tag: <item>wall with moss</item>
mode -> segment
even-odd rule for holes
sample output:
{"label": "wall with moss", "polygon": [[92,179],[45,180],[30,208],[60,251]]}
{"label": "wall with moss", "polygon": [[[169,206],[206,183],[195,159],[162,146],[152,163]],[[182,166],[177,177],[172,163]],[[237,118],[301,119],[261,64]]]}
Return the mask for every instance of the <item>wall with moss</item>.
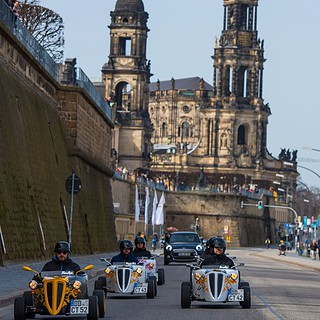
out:
{"label": "wall with moss", "polygon": [[0,225],[2,232],[3,241],[1,245],[0,264],[4,264],[6,260],[39,259],[50,257],[56,240],[67,240],[65,212],[69,215],[70,203],[70,196],[65,189],[65,181],[73,169],[82,181],[82,191],[75,196],[74,203],[72,231],[72,248],[74,253],[85,254],[114,250],[116,246],[116,239],[112,208],[112,199],[110,183],[110,176],[89,160],[91,155],[83,156],[71,152],[67,142],[66,133],[63,122],[60,118],[55,105],[43,94],[37,88],[6,68],[4,64],[0,64]]}

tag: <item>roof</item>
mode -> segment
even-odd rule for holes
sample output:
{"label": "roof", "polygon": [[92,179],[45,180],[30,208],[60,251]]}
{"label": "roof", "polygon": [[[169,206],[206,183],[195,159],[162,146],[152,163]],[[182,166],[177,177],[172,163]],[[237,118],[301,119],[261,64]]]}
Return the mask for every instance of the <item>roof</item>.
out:
{"label": "roof", "polygon": [[[175,79],[175,89],[182,90],[198,90],[199,88],[199,81],[202,79],[199,77],[189,77],[191,78]],[[172,80],[168,80],[164,81],[160,81],[160,90],[171,90],[172,82]],[[157,82],[154,82],[150,83],[150,92],[158,90],[157,89]],[[212,86],[206,82],[204,80],[204,84],[205,90],[212,90]]]}
{"label": "roof", "polygon": [[144,12],[144,5],[142,0],[117,0],[117,2],[115,6],[115,11],[131,11],[140,12]]}

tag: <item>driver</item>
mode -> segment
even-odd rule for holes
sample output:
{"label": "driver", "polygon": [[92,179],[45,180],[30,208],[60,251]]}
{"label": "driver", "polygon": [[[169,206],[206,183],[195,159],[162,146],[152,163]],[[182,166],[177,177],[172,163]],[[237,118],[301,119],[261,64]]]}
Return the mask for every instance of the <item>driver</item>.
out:
{"label": "driver", "polygon": [[70,255],[71,252],[69,243],[65,241],[60,241],[56,243],[55,248],[54,250],[55,254],[52,258],[52,260],[47,262],[42,269],[42,271],[74,271],[74,274],[75,273],[81,269],[79,265],[71,260]]}
{"label": "driver", "polygon": [[111,264],[115,263],[120,262],[138,263],[138,259],[132,254],[133,247],[133,243],[129,240],[122,240],[120,243],[120,253],[112,258],[111,260]]}
{"label": "driver", "polygon": [[229,267],[229,268],[234,266],[233,260],[229,258],[225,255],[226,245],[225,240],[219,237],[214,237],[210,239],[209,240],[209,252],[204,251],[201,255],[201,259],[203,259],[201,265],[220,265]]}
{"label": "driver", "polygon": [[143,237],[137,236],[135,240],[135,247],[136,247],[133,251],[133,255],[138,258],[145,257],[147,258],[151,258],[152,255],[150,251],[146,250],[146,245],[145,240]]}

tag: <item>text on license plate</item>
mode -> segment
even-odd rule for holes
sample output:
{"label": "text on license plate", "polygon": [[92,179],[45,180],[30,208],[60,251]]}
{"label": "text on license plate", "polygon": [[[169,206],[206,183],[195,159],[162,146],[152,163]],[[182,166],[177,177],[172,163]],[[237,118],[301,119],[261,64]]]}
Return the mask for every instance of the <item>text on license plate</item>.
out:
{"label": "text on license plate", "polygon": [[188,252],[181,252],[180,251],[179,256],[190,256],[190,253]]}
{"label": "text on license plate", "polygon": [[141,287],[135,287],[134,289],[134,293],[147,293],[147,287],[145,286]]}
{"label": "text on license plate", "polygon": [[228,295],[228,300],[231,301],[244,301],[244,291],[243,289],[239,289],[237,290],[233,290],[231,294]]}
{"label": "text on license plate", "polygon": [[77,300],[71,300],[70,305],[70,314],[88,314],[89,312],[89,300],[87,299],[81,299]]}

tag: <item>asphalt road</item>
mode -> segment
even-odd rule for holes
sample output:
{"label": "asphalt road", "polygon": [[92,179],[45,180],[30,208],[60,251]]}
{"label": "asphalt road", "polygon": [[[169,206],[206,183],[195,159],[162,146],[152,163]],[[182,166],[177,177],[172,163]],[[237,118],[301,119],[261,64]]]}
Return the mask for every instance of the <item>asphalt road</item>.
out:
{"label": "asphalt road", "polygon": [[[255,249],[243,249],[236,250],[230,250],[230,254],[237,257],[236,262],[244,262],[246,266],[240,267],[242,280],[250,282],[252,303],[251,309],[242,309],[239,303],[215,304],[203,302],[192,302],[190,309],[180,309],[180,286],[182,281],[188,281],[189,269],[182,264],[172,264],[164,266],[166,282],[163,286],[158,286],[158,296],[154,299],[147,299],[143,296],[129,296],[109,295],[107,299],[107,311],[105,319],[150,319],[154,320],[173,319],[192,320],[196,319],[207,320],[217,319],[221,320],[240,319],[252,320],[257,319],[261,320],[278,319],[298,320],[305,319],[318,319],[320,312],[319,300],[320,296],[320,276],[319,271],[314,271],[306,268],[269,259],[254,255]],[[0,319],[13,320],[13,305],[0,309]],[[43,317],[43,319],[67,319],[59,317]],[[160,266],[164,262],[159,257]],[[71,319],[81,319],[77,318],[67,317]]]}

